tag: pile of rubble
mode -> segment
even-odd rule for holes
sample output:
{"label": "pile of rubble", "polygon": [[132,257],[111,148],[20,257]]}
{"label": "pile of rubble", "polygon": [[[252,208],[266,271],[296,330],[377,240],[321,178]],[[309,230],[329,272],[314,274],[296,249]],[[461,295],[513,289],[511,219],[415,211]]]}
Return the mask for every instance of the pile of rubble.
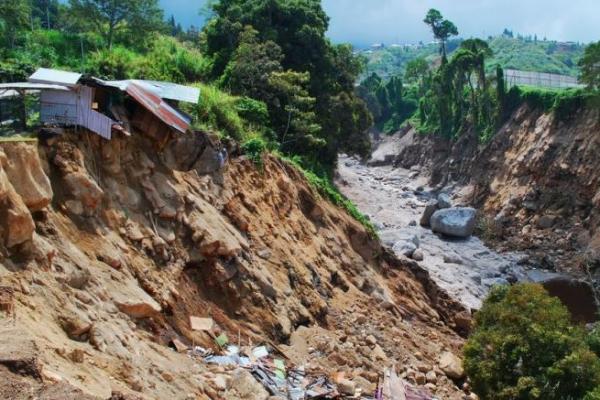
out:
{"label": "pile of rubble", "polygon": [[[349,398],[371,400],[400,399],[435,400],[427,391],[412,388],[403,378],[397,376],[395,366],[383,370],[375,391],[367,394],[351,380],[346,378],[345,373],[338,372],[329,377],[319,368],[303,365],[293,365],[284,352],[273,344],[263,344],[256,346],[241,344],[241,338],[237,344],[231,344],[228,335],[217,330],[213,318],[202,318],[191,316],[190,323],[192,329],[206,333],[214,339],[215,350],[197,346],[189,347],[176,338],[171,341],[172,347],[179,353],[185,352],[191,358],[200,363],[219,366],[223,368],[248,371],[267,393],[277,399],[301,400],[308,399],[334,399]],[[220,377],[216,377],[211,381],[216,389],[228,388],[227,383]],[[237,379],[247,378],[248,374],[237,373]]]}

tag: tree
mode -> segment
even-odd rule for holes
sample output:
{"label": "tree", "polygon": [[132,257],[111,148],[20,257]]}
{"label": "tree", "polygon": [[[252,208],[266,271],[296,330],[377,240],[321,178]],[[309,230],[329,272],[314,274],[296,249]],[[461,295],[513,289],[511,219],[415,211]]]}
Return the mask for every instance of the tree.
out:
{"label": "tree", "polygon": [[270,103],[272,126],[277,134],[278,141],[282,150],[289,153],[303,155],[308,154],[316,148],[322,147],[326,144],[324,140],[318,137],[321,127],[318,123],[314,110],[315,104],[315,99],[309,96],[307,88],[310,81],[308,73],[300,73],[287,70],[283,72],[273,72],[269,77],[269,83],[272,88],[272,98]]}
{"label": "tree", "polygon": [[444,64],[447,60],[446,41],[452,36],[458,36],[458,29],[452,22],[444,18],[438,9],[430,9],[425,17],[424,22],[431,27],[433,33],[436,40],[440,41],[440,51],[442,55],[442,61]]}
{"label": "tree", "polygon": [[32,0],[31,4],[32,8],[31,11],[31,15],[32,19],[36,21],[39,26],[46,29],[51,29],[56,28],[59,24],[59,11],[61,6],[58,0]]}
{"label": "tree", "polygon": [[[258,43],[272,42],[280,48],[283,57],[281,61],[282,70],[303,74],[308,73],[307,89],[309,97],[314,98],[316,117],[322,128],[318,136],[329,144],[314,150],[312,157],[325,165],[331,170],[337,158],[337,153],[349,145],[354,149],[357,142],[364,144],[369,141],[361,139],[350,144],[350,137],[356,138],[356,129],[362,130],[361,134],[367,139],[367,127],[363,123],[369,119],[361,118],[364,112],[368,112],[363,102],[356,98],[354,91],[354,85],[363,67],[362,63],[349,46],[331,44],[325,35],[328,28],[328,18],[322,8],[320,0],[268,0],[258,1],[236,0],[219,0],[211,5],[213,16],[206,25],[203,32],[204,51],[212,58],[213,66],[212,76],[217,79],[225,75],[232,59],[239,56],[237,49],[242,46],[243,33],[248,25],[255,30]],[[358,122],[350,132],[342,128],[343,120]],[[337,107],[339,111],[353,114],[334,114],[331,110]]]}
{"label": "tree", "polygon": [[590,89],[600,89],[600,41],[591,44],[586,47],[584,55],[578,64],[581,68],[581,74],[580,81],[587,84]]}
{"label": "tree", "polygon": [[142,38],[150,32],[162,29],[163,25],[163,11],[159,6],[157,0],[69,0],[71,14],[77,26],[84,30],[93,30],[103,37],[108,48],[112,48],[115,37],[118,33],[135,33],[134,37]]}
{"label": "tree", "polygon": [[[493,52],[485,41],[478,39],[469,39],[462,42],[460,47],[470,52],[472,56],[472,67],[477,74],[483,112],[480,115],[487,119],[491,118],[491,113],[490,102],[488,92],[488,84],[485,72],[485,59],[493,56]],[[486,123],[490,121],[483,121]]]}
{"label": "tree", "polygon": [[281,49],[275,42],[269,40],[261,43],[258,38],[258,32],[250,26],[247,26],[240,36],[239,45],[233,54],[220,79],[220,85],[225,88],[228,88],[233,94],[251,97],[265,102],[269,102],[273,94],[269,81],[272,74],[283,70],[281,63],[283,56]]}
{"label": "tree", "polygon": [[429,71],[429,66],[427,62],[424,58],[420,57],[407,62],[406,69],[404,77],[406,81],[413,83],[420,82]]}
{"label": "tree", "polygon": [[580,399],[600,384],[600,361],[584,342],[584,334],[582,330],[571,325],[569,312],[557,298],[550,297],[540,285],[520,284],[510,287],[504,286],[494,288],[475,317],[475,328],[464,349],[466,371],[471,380],[474,391],[484,399],[495,400],[557,400]]}
{"label": "tree", "polygon": [[182,36],[183,32],[183,30],[181,24],[176,22],[176,21],[173,15],[172,14],[167,23],[168,31],[170,35],[174,37],[178,37]]}
{"label": "tree", "polygon": [[18,33],[28,27],[30,20],[31,9],[29,1],[23,0],[2,0],[0,3],[0,31],[6,39],[6,43],[9,48],[14,48]]}

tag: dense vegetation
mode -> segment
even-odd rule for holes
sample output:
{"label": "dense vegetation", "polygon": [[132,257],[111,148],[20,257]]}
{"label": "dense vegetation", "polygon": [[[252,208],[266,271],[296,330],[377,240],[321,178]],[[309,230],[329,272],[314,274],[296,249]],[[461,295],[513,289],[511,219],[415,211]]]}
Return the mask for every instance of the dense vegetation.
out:
{"label": "dense vegetation", "polygon": [[354,84],[362,68],[360,60],[354,56],[349,46],[331,44],[325,35],[328,28],[328,19],[318,0],[275,0],[267,2],[251,2],[240,0],[222,0],[212,5],[214,16],[208,23],[204,31],[206,53],[212,60],[211,76],[234,94],[253,97],[266,103],[269,111],[272,135],[268,138],[278,143],[282,153],[302,156],[305,164],[331,171],[340,150],[365,157],[369,152],[369,142],[366,132],[371,124],[371,117],[363,102],[354,94]]}
{"label": "dense vegetation", "polygon": [[[513,37],[511,32],[503,35],[491,37],[486,40],[494,55],[487,60],[486,67],[488,73],[493,73],[495,66],[499,65],[504,69],[514,69],[528,71],[553,73],[577,77],[581,72],[577,64],[583,55],[585,46],[577,43],[561,43],[550,40],[538,40],[534,37]],[[362,51],[361,55],[368,61],[364,78],[374,72],[385,79],[397,75],[403,75],[409,62],[416,59],[423,58],[431,64],[437,63],[439,59],[439,47],[436,43],[422,44],[414,45],[396,45],[380,49]],[[460,45],[463,39],[450,39],[447,44],[448,55],[451,55]]]}
{"label": "dense vegetation", "polygon": [[376,127],[381,131],[388,133],[396,132],[404,121],[411,117],[418,107],[418,94],[414,86],[410,87],[405,87],[400,77],[392,77],[389,81],[385,82],[377,74],[373,73],[358,86],[356,90],[357,94],[364,100],[373,118]]}
{"label": "dense vegetation", "polygon": [[23,81],[38,67],[49,67],[84,72],[105,78],[118,79],[134,78],[170,81],[201,86],[202,95],[198,104],[185,109],[194,116],[194,126],[237,139],[253,160],[259,162],[262,151],[271,150],[291,159],[304,170],[321,192],[362,221],[367,221],[329,184],[339,151],[362,156],[368,155],[370,148],[367,131],[372,124],[371,115],[364,103],[354,92],[354,85],[364,66],[349,45],[333,45],[325,36],[329,21],[318,0],[274,0],[269,2],[233,0],[210,1],[209,6],[211,17],[202,32],[192,27],[185,32],[173,17],[166,20],[156,0],[113,1],[109,0],[3,0],[0,4],[0,82]]}
{"label": "dense vegetation", "polygon": [[555,400],[597,399],[600,389],[594,389],[600,386],[599,336],[597,328],[588,334],[582,329],[571,324],[568,311],[557,298],[550,297],[541,286],[532,284],[520,284],[512,287],[504,286],[494,288],[475,317],[475,328],[464,349],[466,371],[471,380],[474,389],[483,399],[496,400],[532,400],[536,399]]}
{"label": "dense vegetation", "polygon": [[[535,38],[513,38],[513,33],[506,30],[502,37],[488,40],[472,39],[451,42],[451,51],[447,50],[449,37],[458,33],[456,26],[444,18],[438,10],[430,10],[424,21],[431,28],[438,45],[437,53],[442,56],[429,55],[402,61],[404,84],[398,85],[401,75],[393,75],[386,80],[375,72],[365,78],[357,90],[369,108],[379,129],[387,133],[394,133],[407,119],[423,133],[439,134],[452,139],[466,132],[473,132],[484,142],[490,139],[498,128],[518,106],[526,102],[531,106],[555,113],[560,120],[569,120],[585,103],[597,106],[600,101],[596,90],[600,84],[599,72],[600,52],[597,44],[590,44],[583,53],[581,46],[574,44],[558,44],[554,42],[540,41]],[[507,90],[501,65],[513,68],[531,69],[565,73],[565,68],[582,68],[581,81],[589,85],[587,89],[554,90],[524,87],[513,87]],[[518,47],[519,65],[511,57],[512,51],[505,46]],[[416,104],[419,112],[413,114]],[[495,52],[493,46],[501,50]],[[401,48],[392,50],[402,52]],[[393,89],[401,86],[401,90]],[[573,64],[578,59],[578,65]],[[577,52],[576,58],[572,53]]]}

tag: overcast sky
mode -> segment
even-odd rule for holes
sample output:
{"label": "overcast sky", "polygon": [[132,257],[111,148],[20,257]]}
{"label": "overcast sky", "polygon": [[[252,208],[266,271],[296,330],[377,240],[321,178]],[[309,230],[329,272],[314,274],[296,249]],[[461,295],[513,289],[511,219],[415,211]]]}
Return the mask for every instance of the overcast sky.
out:
{"label": "overcast sky", "polygon": [[[422,21],[429,8],[437,8],[458,26],[461,37],[484,36],[500,34],[505,27],[511,29],[516,33],[533,34],[555,40],[588,42],[600,40],[600,0],[323,0],[323,6],[331,19],[329,35],[336,42],[348,42],[358,45],[368,45],[376,42],[393,43],[411,43],[431,40],[431,35]],[[202,25],[202,19],[198,14],[203,2],[191,0],[160,0],[166,10],[167,15],[173,14],[185,27],[191,24]]]}

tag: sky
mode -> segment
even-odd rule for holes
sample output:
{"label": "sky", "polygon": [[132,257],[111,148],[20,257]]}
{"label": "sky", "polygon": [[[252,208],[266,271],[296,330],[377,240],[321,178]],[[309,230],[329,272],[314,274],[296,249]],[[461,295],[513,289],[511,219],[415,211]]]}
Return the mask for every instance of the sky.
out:
{"label": "sky", "polygon": [[[422,21],[429,8],[438,8],[445,17],[451,20],[457,25],[461,37],[485,37],[499,34],[506,28],[525,35],[537,34],[540,39],[546,37],[552,40],[587,42],[600,40],[600,0],[322,0],[323,6],[330,18],[330,28],[328,34],[334,42],[348,42],[358,46],[367,46],[374,43],[411,43],[431,41],[431,34]],[[203,0],[160,0],[167,16],[173,14],[184,26],[195,25],[202,25],[203,20],[199,13]]]}

